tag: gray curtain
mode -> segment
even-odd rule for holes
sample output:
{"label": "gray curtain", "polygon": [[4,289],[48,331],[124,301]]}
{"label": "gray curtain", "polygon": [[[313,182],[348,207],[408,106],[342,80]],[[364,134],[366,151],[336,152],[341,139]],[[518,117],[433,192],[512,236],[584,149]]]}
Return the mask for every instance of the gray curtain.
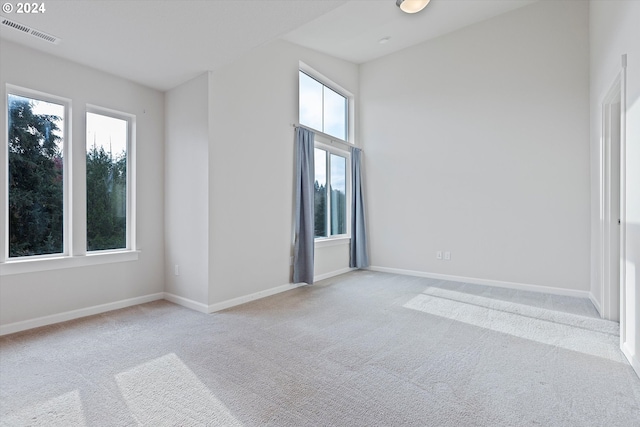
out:
{"label": "gray curtain", "polygon": [[352,147],[351,159],[352,167],[352,202],[351,231],[350,268],[364,268],[369,266],[369,261],[367,247],[367,239],[365,223],[364,200],[362,185],[361,158],[362,152],[359,148]]}
{"label": "gray curtain", "polygon": [[296,144],[295,219],[295,229],[293,283],[304,283],[313,284],[314,270],[314,181],[315,176],[314,161],[314,133],[301,127],[296,127]]}

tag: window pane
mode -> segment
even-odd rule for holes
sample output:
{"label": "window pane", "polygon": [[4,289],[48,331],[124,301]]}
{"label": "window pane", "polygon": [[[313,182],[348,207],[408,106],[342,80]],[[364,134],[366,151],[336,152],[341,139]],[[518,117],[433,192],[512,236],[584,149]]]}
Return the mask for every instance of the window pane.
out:
{"label": "window pane", "polygon": [[87,251],[127,248],[126,232],[127,206],[127,159],[128,121],[93,113],[87,113],[86,166],[87,206]]}
{"label": "window pane", "polygon": [[347,140],[346,133],[346,120],[347,102],[346,98],[326,86],[324,88],[324,127],[323,131],[328,134],[334,136],[343,140]]}
{"label": "window pane", "polygon": [[8,211],[9,233],[9,257],[15,257],[60,253],[64,252],[63,235],[63,165],[63,144],[65,107],[59,104],[8,94],[8,101],[8,189],[9,207]]}
{"label": "window pane", "polygon": [[300,124],[322,131],[323,127],[323,85],[303,72],[299,72],[299,118]]}
{"label": "window pane", "polygon": [[326,176],[327,168],[327,154],[325,150],[315,148],[314,154],[315,170],[314,197],[315,231],[315,237],[327,237],[327,190],[326,186],[327,182]]}
{"label": "window pane", "polygon": [[330,155],[331,185],[331,217],[330,221],[331,227],[331,235],[335,235],[346,234],[346,158],[333,154]]}

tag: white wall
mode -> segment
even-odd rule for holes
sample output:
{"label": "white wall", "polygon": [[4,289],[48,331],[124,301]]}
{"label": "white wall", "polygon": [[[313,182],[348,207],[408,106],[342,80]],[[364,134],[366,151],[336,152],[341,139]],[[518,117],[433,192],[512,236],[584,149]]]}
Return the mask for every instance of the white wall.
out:
{"label": "white wall", "polygon": [[[589,88],[588,5],[584,2],[539,2],[360,66],[361,136],[366,154],[369,223],[372,266],[547,287],[585,294],[589,289]],[[436,250],[451,251],[452,261],[436,261]]]}
{"label": "white wall", "polygon": [[[74,156],[81,161],[85,152],[85,105],[92,104],[136,115],[137,124],[137,242],[140,253],[137,261],[1,276],[0,281],[0,327],[46,316],[55,316],[62,313],[154,295],[162,292],[164,284],[163,254],[164,250],[163,227],[164,218],[163,209],[163,121],[164,99],[162,93],[107,74],[2,40],[0,44],[0,81],[2,93],[3,114],[6,118],[6,83],[72,99],[72,108]],[[73,190],[76,194],[84,194],[86,184],[81,180],[75,182]],[[83,221],[82,210],[76,204],[75,221]],[[6,199],[5,185],[0,185],[0,199]],[[6,135],[6,121],[3,117],[0,135]],[[2,165],[0,170],[6,174],[4,153],[0,158]],[[83,175],[84,162],[74,163]],[[84,242],[83,236],[77,235],[75,241]]]}
{"label": "white wall", "polygon": [[627,54],[627,73],[626,158],[624,162],[626,166],[626,239],[625,258],[626,275],[623,279],[627,292],[626,323],[627,327],[627,344],[625,352],[632,362],[636,371],[640,376],[640,24],[640,1],[590,1],[591,92],[591,197],[592,266],[591,284],[593,295],[600,296],[599,245],[599,180],[601,120],[601,103],[621,68],[621,55]]}
{"label": "white wall", "polygon": [[350,254],[350,244],[347,242],[341,242],[334,245],[324,246],[316,244],[314,258],[314,280],[317,281],[334,276],[338,273],[341,274],[352,270],[349,266]]}
{"label": "white wall", "polygon": [[[208,306],[208,277],[209,189],[208,180],[209,174],[208,163],[209,141],[209,72],[204,74],[167,92],[165,98],[165,243],[165,264],[166,292]],[[176,264],[180,275],[176,275]]]}
{"label": "white wall", "polygon": [[[211,73],[211,102],[210,190],[209,209],[211,217],[209,265],[210,289],[209,302],[212,304],[284,285],[290,282],[289,259],[291,255],[292,234],[294,152],[294,131],[291,125],[298,122],[298,78],[299,60],[305,63],[355,95],[357,103],[359,66],[282,41],[277,41],[257,49],[230,65]],[[318,249],[316,264],[323,266],[322,254],[331,256],[335,250],[343,263],[328,263],[327,268],[348,267],[348,252],[342,247]],[[316,274],[324,274],[329,271],[317,270]]]}

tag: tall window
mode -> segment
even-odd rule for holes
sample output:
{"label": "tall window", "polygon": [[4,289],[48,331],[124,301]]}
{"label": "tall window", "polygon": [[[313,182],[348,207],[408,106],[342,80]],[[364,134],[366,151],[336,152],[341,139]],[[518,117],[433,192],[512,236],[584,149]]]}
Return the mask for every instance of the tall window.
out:
{"label": "tall window", "polygon": [[314,196],[315,232],[315,238],[339,236],[347,234],[347,197],[346,193],[347,185],[347,157],[316,147],[314,152],[315,170]]}
{"label": "tall window", "polygon": [[[349,125],[348,121],[349,113],[349,107],[348,98],[331,88],[331,83],[326,84],[299,69],[299,120],[300,124],[323,133],[316,133],[314,157],[315,166],[314,201],[315,238],[328,239],[334,237],[345,237],[348,233],[348,216],[349,210],[347,199],[348,180],[350,175],[349,151],[347,142]],[[339,148],[342,144],[346,145],[343,149]],[[339,141],[327,137],[336,137]]]}
{"label": "tall window", "polygon": [[347,140],[348,126],[348,102],[347,98],[302,71],[299,71],[299,120],[301,124],[317,130],[345,141]]}
{"label": "tall window", "polygon": [[8,257],[19,257],[50,254],[60,254],[65,251],[64,240],[64,176],[65,158],[64,147],[65,105],[52,100],[9,93],[8,100]]}
{"label": "tall window", "polygon": [[130,124],[127,118],[95,112],[86,112],[86,155],[87,251],[91,251],[127,248],[128,186],[128,172],[129,132]]}

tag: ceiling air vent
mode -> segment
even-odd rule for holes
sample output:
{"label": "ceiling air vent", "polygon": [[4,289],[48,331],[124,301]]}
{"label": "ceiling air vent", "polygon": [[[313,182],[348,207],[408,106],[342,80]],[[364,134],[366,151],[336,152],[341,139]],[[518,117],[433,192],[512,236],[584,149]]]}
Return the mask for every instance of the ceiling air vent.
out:
{"label": "ceiling air vent", "polygon": [[45,41],[55,44],[60,44],[61,39],[43,32],[19,23],[4,17],[2,17],[1,24],[4,26],[9,27]]}

